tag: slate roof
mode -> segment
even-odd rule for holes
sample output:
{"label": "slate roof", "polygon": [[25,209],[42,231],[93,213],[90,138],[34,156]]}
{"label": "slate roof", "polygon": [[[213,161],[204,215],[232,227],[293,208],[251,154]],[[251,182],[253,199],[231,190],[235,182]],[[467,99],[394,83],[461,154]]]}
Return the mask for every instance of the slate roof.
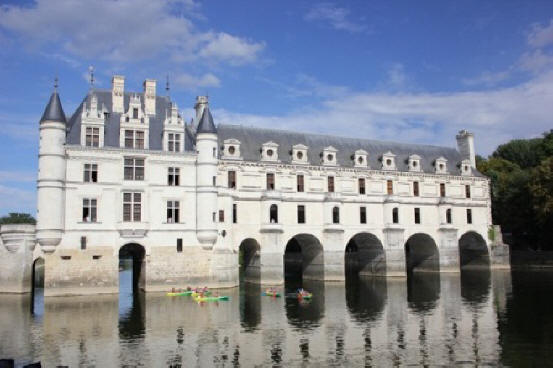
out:
{"label": "slate roof", "polygon": [[[207,106],[197,127],[187,124],[183,129],[186,151],[194,151],[196,133],[206,132],[218,134],[219,147],[223,147],[224,140],[235,139],[241,141],[240,152],[245,161],[259,161],[261,157],[261,148],[263,144],[271,141],[278,144],[278,159],[284,163],[291,163],[292,159],[291,155],[292,145],[301,144],[308,146],[308,160],[311,165],[320,165],[322,152],[327,147],[331,146],[337,149],[337,157],[338,167],[355,167],[352,157],[357,150],[365,150],[368,154],[368,162],[371,169],[381,169],[382,165],[381,161],[382,155],[390,151],[395,155],[396,168],[400,171],[408,171],[407,157],[414,154],[420,156],[422,171],[429,173],[435,173],[434,161],[441,156],[447,159],[448,173],[456,175],[460,174],[459,164],[465,158],[454,148],[428,145],[410,144],[316,134],[225,124],[215,126],[210,110]],[[80,144],[81,113],[84,106],[90,106],[90,100],[93,92],[97,97],[99,112],[104,105],[109,113],[105,126],[104,146],[119,147],[120,121],[120,113],[111,112],[112,106],[111,90],[94,90],[87,95],[67,123],[67,144]],[[156,96],[156,115],[149,118],[149,144],[151,150],[161,150],[164,117],[170,115],[171,103],[170,98],[163,96]],[[53,93],[41,121],[47,117],[64,116],[57,93]],[[124,110],[127,111],[131,95],[139,95],[144,109],[144,93],[124,92]],[[483,176],[473,168],[472,176]],[[58,110],[58,115],[53,114]]]}
{"label": "slate roof", "polygon": [[[434,173],[435,169],[433,165],[435,160],[442,156],[447,159],[448,172],[452,174],[460,174],[459,163],[464,159],[455,148],[381,141],[355,138],[347,138],[327,135],[295,132],[281,130],[251,127],[236,125],[218,125],[218,143],[221,148],[225,140],[233,138],[240,141],[240,153],[245,161],[259,161],[261,157],[260,149],[264,143],[271,141],[278,144],[278,158],[281,162],[288,163],[292,161],[291,151],[293,145],[300,144],[308,145],[308,160],[311,165],[319,165],[321,161],[321,154],[326,147],[331,146],[337,149],[337,162],[340,167],[354,167],[352,156],[359,148],[368,152],[368,162],[371,169],[381,169],[382,165],[381,160],[383,154],[389,151],[396,155],[395,160],[396,166],[399,171],[408,171],[408,157],[413,154],[419,155],[421,159],[421,165],[423,172]],[[482,175],[473,168],[473,175],[478,177]]]}
{"label": "slate roof", "polygon": [[[67,129],[67,140],[68,144],[80,144],[81,114],[85,104],[88,109],[90,106],[90,100],[93,94],[97,96],[98,104],[98,110],[101,111],[103,104],[109,113],[109,115],[104,127],[104,146],[119,147],[120,123],[121,113],[112,113],[112,94],[111,90],[93,90],[85,97],[69,121]],[[152,150],[162,150],[162,145],[163,123],[166,117],[170,115],[171,103],[170,98],[165,96],[156,96],[156,111],[155,116],[150,114],[149,121],[149,148]],[[183,132],[185,141],[185,151],[194,151],[194,138],[190,131],[183,128]],[[141,99],[142,109],[144,109],[144,93],[124,92],[124,111],[128,111],[130,97],[137,94]]]}
{"label": "slate roof", "polygon": [[58,93],[54,91],[51,96],[49,102],[46,107],[40,121],[41,123],[44,121],[53,121],[66,123],[66,119],[61,103]]}

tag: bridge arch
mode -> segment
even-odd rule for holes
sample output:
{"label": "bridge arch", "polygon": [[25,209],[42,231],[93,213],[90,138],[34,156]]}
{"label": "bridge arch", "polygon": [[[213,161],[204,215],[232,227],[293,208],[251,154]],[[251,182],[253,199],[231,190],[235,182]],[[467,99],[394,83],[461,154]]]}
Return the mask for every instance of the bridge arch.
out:
{"label": "bridge arch", "polygon": [[31,277],[31,313],[34,314],[37,309],[40,310],[43,306],[44,285],[45,277],[45,261],[43,257],[39,257],[34,260],[32,264]]}
{"label": "bridge arch", "polygon": [[417,233],[410,236],[406,242],[405,247],[406,270],[408,274],[414,272],[439,272],[439,252],[435,241],[430,235],[423,233]]}
{"label": "bridge arch", "polygon": [[[145,248],[141,245],[137,243],[128,243],[119,248],[119,269],[124,272],[129,270],[129,266],[132,273],[132,279],[127,281],[132,282],[132,292],[135,293],[141,289],[144,290],[146,277],[145,254]],[[121,281],[125,278],[120,271],[120,291],[122,286],[126,287],[128,285],[121,285]],[[128,264],[132,262],[132,265]]]}
{"label": "bridge arch", "polygon": [[313,235],[304,233],[293,236],[286,244],[284,255],[284,271],[285,279],[290,279],[301,280],[305,279],[316,280],[324,280],[324,254],[323,247],[318,238]]}
{"label": "bridge arch", "polygon": [[240,281],[258,283],[260,282],[260,244],[256,239],[252,238],[246,238],[240,243],[239,248]]}
{"label": "bridge arch", "polygon": [[462,235],[459,240],[459,260],[461,269],[489,268],[490,260],[488,249],[485,239],[478,233],[473,231],[469,231]]}
{"label": "bridge arch", "polygon": [[344,260],[346,276],[354,275],[358,275],[362,276],[367,275],[385,275],[386,271],[386,260],[384,248],[378,237],[371,233],[366,232],[362,232],[354,235],[347,244],[345,250],[345,260]]}

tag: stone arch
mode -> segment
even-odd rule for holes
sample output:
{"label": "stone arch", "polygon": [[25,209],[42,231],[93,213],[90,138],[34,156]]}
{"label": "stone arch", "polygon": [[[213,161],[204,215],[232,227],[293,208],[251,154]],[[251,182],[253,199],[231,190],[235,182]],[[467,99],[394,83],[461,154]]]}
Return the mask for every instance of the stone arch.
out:
{"label": "stone arch", "polygon": [[466,269],[489,268],[490,264],[490,259],[487,245],[485,240],[478,232],[470,231],[462,235],[459,240],[459,260],[461,269]]}
{"label": "stone arch", "polygon": [[306,279],[317,280],[324,280],[324,253],[322,245],[318,238],[310,234],[298,234],[293,237],[287,242],[284,255],[284,270],[285,278],[300,280]]}
{"label": "stone arch", "polygon": [[416,233],[409,237],[405,244],[405,249],[406,269],[407,273],[418,272],[416,271],[427,272],[439,272],[439,252],[435,241],[430,235],[423,233]]}
{"label": "stone arch", "polygon": [[259,243],[256,239],[250,238],[246,238],[240,243],[239,248],[240,281],[249,282],[260,283],[260,247]]}
{"label": "stone arch", "polygon": [[44,287],[45,275],[45,261],[43,257],[38,257],[33,261],[32,265],[31,280],[31,313],[35,314],[35,311],[40,304],[43,304]]}
{"label": "stone arch", "polygon": [[119,248],[119,258],[120,262],[119,266],[121,272],[121,267],[125,268],[125,267],[129,265],[125,263],[124,260],[132,260],[132,287],[133,293],[141,289],[144,290],[145,288],[146,273],[145,264],[145,248],[141,245],[137,243],[128,243]]}
{"label": "stone arch", "polygon": [[380,240],[373,233],[362,232],[354,235],[347,244],[345,250],[345,269],[346,275],[358,275],[362,276],[367,275],[384,275],[386,272],[386,260],[384,248]]}

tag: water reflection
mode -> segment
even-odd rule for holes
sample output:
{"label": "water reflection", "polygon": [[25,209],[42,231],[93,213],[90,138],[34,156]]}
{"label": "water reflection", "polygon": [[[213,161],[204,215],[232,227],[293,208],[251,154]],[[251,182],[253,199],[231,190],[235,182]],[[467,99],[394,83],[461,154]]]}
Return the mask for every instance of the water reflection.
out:
{"label": "water reflection", "polygon": [[[345,284],[304,281],[303,286],[315,295],[310,303],[299,303],[297,299],[261,297],[261,287],[253,284],[239,288],[218,291],[230,296],[230,302],[199,304],[188,297],[169,298],[163,294],[143,293],[99,296],[46,298],[41,319],[30,313],[30,296],[0,295],[0,358],[15,358],[17,366],[40,360],[44,366],[270,366],[454,366],[459,365],[482,366],[548,366],[552,349],[553,305],[553,272],[513,273],[512,287],[510,273],[494,273],[419,274],[409,280],[378,278],[350,280]],[[297,286],[289,285],[288,292]]]}

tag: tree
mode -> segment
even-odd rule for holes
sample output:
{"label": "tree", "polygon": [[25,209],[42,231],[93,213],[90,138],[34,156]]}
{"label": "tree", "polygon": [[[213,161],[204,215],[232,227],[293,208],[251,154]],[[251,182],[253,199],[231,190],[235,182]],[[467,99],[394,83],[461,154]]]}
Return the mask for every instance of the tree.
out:
{"label": "tree", "polygon": [[0,224],[36,224],[36,221],[34,217],[27,213],[9,213],[9,215],[8,216],[4,216],[0,218]]}

